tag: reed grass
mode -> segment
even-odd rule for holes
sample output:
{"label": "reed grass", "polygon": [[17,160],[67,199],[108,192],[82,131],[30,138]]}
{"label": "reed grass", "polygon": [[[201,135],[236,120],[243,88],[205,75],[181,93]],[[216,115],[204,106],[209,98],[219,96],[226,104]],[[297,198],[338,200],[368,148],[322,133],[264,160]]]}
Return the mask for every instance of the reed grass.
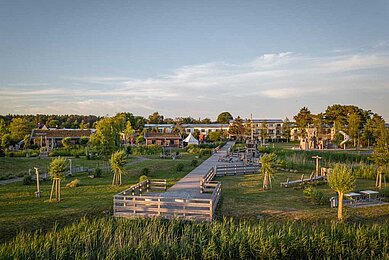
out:
{"label": "reed grass", "polygon": [[21,233],[14,240],[0,246],[0,259],[7,259],[387,259],[389,255],[389,225],[362,225],[342,223],[319,223],[305,226],[303,222],[287,222],[281,223],[238,221],[226,218],[220,221],[216,221],[211,224],[205,223],[186,222],[177,220],[167,221],[156,219],[130,219],[97,218],[92,220],[83,219],[79,222],[60,230],[55,227],[52,231],[45,234],[37,233],[33,234]]}

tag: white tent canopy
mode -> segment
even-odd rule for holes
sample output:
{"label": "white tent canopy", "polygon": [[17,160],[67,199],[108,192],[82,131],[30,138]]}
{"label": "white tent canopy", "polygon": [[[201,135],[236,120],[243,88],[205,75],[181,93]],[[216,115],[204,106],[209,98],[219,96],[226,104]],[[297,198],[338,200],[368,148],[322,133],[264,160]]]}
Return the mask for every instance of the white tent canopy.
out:
{"label": "white tent canopy", "polygon": [[192,134],[191,132],[183,141],[184,142],[188,144],[188,145],[193,144],[198,145],[199,143],[199,142]]}

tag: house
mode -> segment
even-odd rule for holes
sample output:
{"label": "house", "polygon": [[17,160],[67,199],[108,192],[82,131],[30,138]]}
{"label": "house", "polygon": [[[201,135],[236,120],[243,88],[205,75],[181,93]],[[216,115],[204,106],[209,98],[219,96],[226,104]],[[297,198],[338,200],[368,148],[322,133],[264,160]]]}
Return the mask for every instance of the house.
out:
{"label": "house", "polygon": [[155,144],[156,145],[160,145],[164,147],[178,147],[176,148],[182,147],[182,138],[180,134],[178,133],[170,133],[150,132],[146,132],[144,136],[144,137],[146,141],[146,145],[151,145]]}
{"label": "house", "polygon": [[182,127],[186,130],[184,131],[188,134],[192,133],[193,135],[196,131],[198,134],[200,142],[201,141],[205,140],[209,133],[219,131],[224,131],[228,132],[229,128],[229,124],[219,124],[216,123],[212,124],[182,124]]}
{"label": "house", "polygon": [[81,137],[90,137],[91,134],[95,132],[95,129],[60,129],[44,127],[40,129],[33,129],[30,136],[30,143],[34,144],[40,147],[46,147],[50,149],[53,149],[57,147],[62,146],[62,140],[65,138],[71,138],[71,143],[76,145]]}
{"label": "house", "polygon": [[274,140],[279,139],[283,139],[284,137],[283,127],[284,121],[281,119],[247,119],[242,121],[245,124],[250,124],[252,120],[253,126],[253,133],[255,138],[260,138],[261,131],[265,130],[264,129],[263,124],[267,125],[266,126],[267,135],[267,139],[270,139]]}

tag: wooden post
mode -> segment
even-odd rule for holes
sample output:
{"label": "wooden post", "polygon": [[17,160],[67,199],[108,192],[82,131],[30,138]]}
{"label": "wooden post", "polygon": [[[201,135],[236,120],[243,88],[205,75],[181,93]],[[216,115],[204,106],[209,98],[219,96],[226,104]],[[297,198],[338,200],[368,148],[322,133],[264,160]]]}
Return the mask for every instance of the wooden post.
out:
{"label": "wooden post", "polygon": [[133,202],[133,214],[136,214],[136,207],[135,209],[136,205],[136,202],[135,197],[132,198]]}
{"label": "wooden post", "polygon": [[39,173],[39,169],[35,167],[34,168],[36,172],[36,177],[37,191],[36,190],[35,195],[37,198],[41,197],[40,186]]}
{"label": "wooden post", "polygon": [[317,177],[319,173],[319,159],[321,159],[321,156],[320,158],[317,154],[316,156],[311,157],[316,160],[315,163],[316,164],[315,167],[315,176]]}
{"label": "wooden post", "polygon": [[157,204],[158,208],[158,213],[156,214],[161,215],[161,200],[159,196],[158,198],[158,206]]}
{"label": "wooden post", "polygon": [[210,220],[212,223],[213,217],[213,202],[211,198],[210,203]]}

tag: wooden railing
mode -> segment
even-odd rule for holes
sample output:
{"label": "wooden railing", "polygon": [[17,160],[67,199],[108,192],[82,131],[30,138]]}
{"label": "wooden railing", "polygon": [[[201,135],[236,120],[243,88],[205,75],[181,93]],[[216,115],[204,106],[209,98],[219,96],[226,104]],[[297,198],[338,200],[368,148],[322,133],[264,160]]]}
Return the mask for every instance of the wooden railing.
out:
{"label": "wooden railing", "polygon": [[204,176],[200,178],[200,193],[210,192],[214,192],[213,191],[216,186],[216,184],[219,182],[214,182],[212,181],[214,178],[216,174],[216,168],[214,167],[212,167]]}
{"label": "wooden railing", "polygon": [[220,165],[216,166],[215,172],[215,176],[223,176],[232,175],[249,174],[258,173],[260,168],[260,164],[251,164],[249,165]]}
{"label": "wooden railing", "polygon": [[134,196],[137,195],[141,195],[145,192],[156,191],[166,191],[167,185],[166,180],[164,179],[149,179],[151,180],[146,180],[142,182],[140,182],[123,191],[116,195],[121,195],[125,196],[130,195]]}

